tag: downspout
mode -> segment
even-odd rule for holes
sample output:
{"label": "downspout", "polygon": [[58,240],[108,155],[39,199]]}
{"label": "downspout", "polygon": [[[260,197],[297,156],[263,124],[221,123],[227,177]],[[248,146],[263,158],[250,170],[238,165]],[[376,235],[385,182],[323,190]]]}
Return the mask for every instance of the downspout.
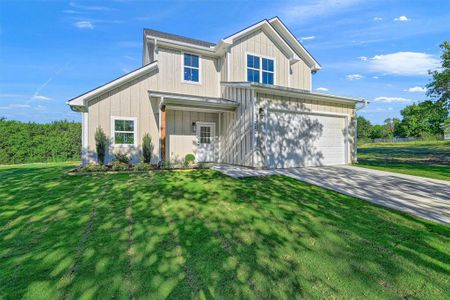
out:
{"label": "downspout", "polygon": [[363,105],[360,107],[355,108],[355,113],[354,126],[355,130],[354,137],[354,163],[356,163],[358,162],[357,155],[357,116],[356,112],[360,110],[365,108],[367,106],[368,102],[366,99],[362,99],[363,101]]}

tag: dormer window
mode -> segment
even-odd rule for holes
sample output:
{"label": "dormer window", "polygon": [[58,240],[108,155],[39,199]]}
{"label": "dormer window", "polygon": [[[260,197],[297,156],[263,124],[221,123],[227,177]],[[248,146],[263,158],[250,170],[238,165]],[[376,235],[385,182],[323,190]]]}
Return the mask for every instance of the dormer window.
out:
{"label": "dormer window", "polygon": [[183,62],[184,60],[183,73],[183,80],[187,82],[190,82],[199,83],[200,73],[200,59],[198,55],[196,55],[184,53],[183,55],[184,57]]}
{"label": "dormer window", "polygon": [[247,54],[247,81],[252,82],[267,84],[273,85],[275,76],[274,67],[274,61],[273,59]]}

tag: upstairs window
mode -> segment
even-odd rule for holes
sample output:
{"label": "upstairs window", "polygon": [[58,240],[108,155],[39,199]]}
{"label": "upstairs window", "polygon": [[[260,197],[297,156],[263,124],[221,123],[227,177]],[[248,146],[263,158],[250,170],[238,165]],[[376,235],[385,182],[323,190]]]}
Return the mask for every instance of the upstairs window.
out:
{"label": "upstairs window", "polygon": [[184,81],[193,82],[199,82],[199,75],[200,71],[199,64],[199,56],[190,54],[184,53],[184,73],[183,77]]}
{"label": "upstairs window", "polygon": [[267,58],[263,58],[256,56],[247,54],[247,81],[252,82],[274,85],[275,70],[274,72],[274,60]]}
{"label": "upstairs window", "polygon": [[274,84],[274,61],[271,59],[262,58],[262,83],[267,84]]}

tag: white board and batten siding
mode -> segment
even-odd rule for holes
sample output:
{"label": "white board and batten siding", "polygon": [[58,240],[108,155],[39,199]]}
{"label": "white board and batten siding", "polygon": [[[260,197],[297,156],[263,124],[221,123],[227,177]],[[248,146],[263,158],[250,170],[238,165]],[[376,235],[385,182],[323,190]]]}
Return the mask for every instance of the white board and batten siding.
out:
{"label": "white board and batten siding", "polygon": [[230,49],[230,70],[225,69],[221,72],[230,72],[228,77],[230,81],[247,81],[246,74],[247,58],[247,54],[257,55],[274,59],[275,63],[275,85],[290,87],[307,90],[311,90],[311,69],[307,66],[305,62],[301,60],[292,64],[289,62],[288,55],[281,50],[263,30],[258,30],[253,33],[243,37],[236,42]]}
{"label": "white board and batten siding", "polygon": [[166,149],[166,157],[170,158],[171,161],[182,161],[187,154],[194,154],[195,156],[197,145],[197,137],[196,133],[193,129],[192,123],[203,122],[211,123],[215,125],[215,136],[213,137],[214,151],[214,156],[219,157],[219,150],[218,142],[219,144],[218,129],[218,113],[172,110],[167,110],[166,115],[166,138],[168,142]]}
{"label": "white board and batten siding", "polygon": [[222,134],[220,142],[221,147],[220,152],[219,161],[224,163],[248,166],[254,166],[254,160],[253,162],[255,148],[254,146],[255,140],[254,136],[255,132],[253,126],[255,119],[254,112],[254,105],[255,99],[254,92],[248,88],[224,87],[222,97],[236,101],[239,105],[235,112],[227,112],[222,114],[221,121]]}

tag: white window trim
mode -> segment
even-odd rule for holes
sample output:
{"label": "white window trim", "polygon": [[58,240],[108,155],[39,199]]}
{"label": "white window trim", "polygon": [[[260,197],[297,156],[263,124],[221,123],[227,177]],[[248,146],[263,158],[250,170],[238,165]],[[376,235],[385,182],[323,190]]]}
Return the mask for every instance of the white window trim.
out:
{"label": "white window trim", "polygon": [[[198,85],[202,84],[202,56],[199,54],[188,52],[181,51],[181,80],[183,83],[190,84]],[[184,60],[184,55],[187,54],[197,56],[199,57],[199,68],[198,66],[199,74],[199,80],[198,82],[186,80],[184,80],[184,67],[185,69]],[[194,67],[186,66],[189,68],[197,69]]]}
{"label": "white window trim", "polygon": [[[263,72],[262,65],[262,58],[273,60],[274,64],[274,69],[273,74],[274,80],[273,85],[276,85],[277,82],[276,77],[276,65],[277,67],[276,59],[273,57],[271,57],[263,55],[250,52],[247,52],[246,51],[244,61],[245,59],[245,80],[243,81],[247,81],[248,77],[248,71],[247,60],[247,56],[250,55],[255,56],[260,58],[260,66],[259,70],[260,74],[259,83],[263,83],[262,80],[263,79],[262,72]],[[264,70],[264,72],[272,73],[273,72],[269,71]],[[257,70],[259,69],[252,68],[251,69]]]}
{"label": "white window trim", "polygon": [[[111,132],[112,146],[115,147],[137,147],[137,137],[138,129],[137,118],[135,117],[126,117],[112,116],[111,119]],[[115,127],[115,122],[116,120],[120,120],[133,121],[134,123],[134,129],[133,133],[134,137],[134,144],[116,144],[115,141],[115,132],[116,134]],[[123,132],[121,131],[116,131],[119,132]]]}

